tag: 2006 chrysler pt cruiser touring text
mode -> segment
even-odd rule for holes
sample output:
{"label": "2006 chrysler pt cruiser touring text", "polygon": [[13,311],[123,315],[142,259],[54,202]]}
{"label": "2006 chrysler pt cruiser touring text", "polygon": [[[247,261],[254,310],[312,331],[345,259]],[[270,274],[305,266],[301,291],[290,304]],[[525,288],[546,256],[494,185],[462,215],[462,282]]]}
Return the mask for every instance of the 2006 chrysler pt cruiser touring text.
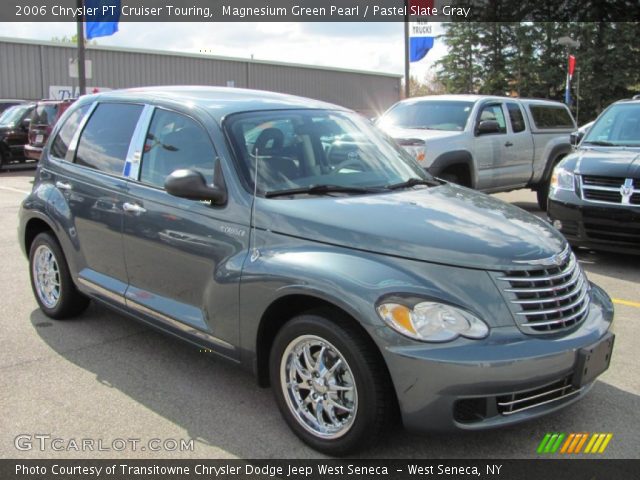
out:
{"label": "2006 chrysler pt cruiser touring text", "polygon": [[374,440],[399,416],[405,427],[419,431],[460,429],[474,430],[516,423],[557,410],[581,398],[609,365],[613,344],[613,305],[605,292],[588,280],[564,238],[546,222],[491,197],[433,178],[396,144],[359,115],[334,105],[292,96],[257,91],[202,87],[153,87],[81,97],[58,122],[43,152],[31,192],[20,209],[19,240],[29,260],[33,291],[43,313],[59,320],[81,313],[92,299],[234,361],[255,373],[261,385],[271,385],[284,419],[300,438],[318,451],[341,456]]}

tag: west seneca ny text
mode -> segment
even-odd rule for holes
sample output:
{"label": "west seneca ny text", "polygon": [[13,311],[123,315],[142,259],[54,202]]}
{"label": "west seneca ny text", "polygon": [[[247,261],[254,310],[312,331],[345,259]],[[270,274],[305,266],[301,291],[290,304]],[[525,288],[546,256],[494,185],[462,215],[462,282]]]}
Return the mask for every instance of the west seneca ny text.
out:
{"label": "west seneca ny text", "polygon": [[92,476],[98,478],[119,474],[140,476],[155,475],[206,476],[210,478],[236,476],[240,477],[253,476],[261,476],[266,478],[283,477],[298,478],[316,475],[343,475],[368,477],[377,476],[389,476],[396,472],[408,474],[412,476],[474,476],[493,475],[500,476],[501,464],[486,464],[482,467],[478,465],[423,465],[407,464],[403,468],[380,465],[356,465],[352,464],[338,465],[334,464],[298,465],[237,465],[229,464],[216,466],[197,463],[195,466],[179,465],[133,465],[125,463],[116,463],[107,466],[97,465],[63,465],[55,463],[49,468],[43,465],[29,466],[17,463],[15,467],[15,474],[21,476],[47,475],[60,476],[74,475],[79,476]]}

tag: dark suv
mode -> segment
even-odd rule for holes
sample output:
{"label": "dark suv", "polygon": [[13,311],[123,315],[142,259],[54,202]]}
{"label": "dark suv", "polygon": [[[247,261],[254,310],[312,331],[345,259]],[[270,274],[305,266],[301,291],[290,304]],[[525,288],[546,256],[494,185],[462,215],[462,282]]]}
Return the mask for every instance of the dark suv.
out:
{"label": "dark suv", "polygon": [[[574,152],[565,158],[553,172],[552,189],[548,205],[548,217],[573,245],[624,253],[640,254],[640,100],[625,100],[613,104],[604,111],[586,133]],[[574,136],[575,141],[580,137]]]}
{"label": "dark suv", "polygon": [[556,411],[583,397],[609,364],[613,345],[613,305],[605,292],[588,280],[563,236],[541,219],[484,194],[434,179],[405,151],[358,114],[333,105],[292,96],[231,88],[161,87],[84,96],[64,115],[44,149],[31,193],[21,206],[19,240],[28,257],[34,295],[44,314],[60,320],[83,312],[90,298],[234,362],[254,373],[261,385],[272,384],[278,406],[291,429],[310,446],[329,454],[345,454],[380,437],[399,410],[404,426],[414,430],[476,430],[512,424]]}
{"label": "dark suv", "polygon": [[26,103],[11,107],[0,114],[0,168],[7,165],[12,162],[21,161],[25,160],[24,151],[24,147],[28,140],[28,133],[31,116],[34,110],[35,105]]}
{"label": "dark suv", "polygon": [[42,100],[37,102],[30,125],[28,138],[29,142],[24,149],[26,157],[33,160],[40,160],[42,149],[48,138],[54,125],[74,100]]}

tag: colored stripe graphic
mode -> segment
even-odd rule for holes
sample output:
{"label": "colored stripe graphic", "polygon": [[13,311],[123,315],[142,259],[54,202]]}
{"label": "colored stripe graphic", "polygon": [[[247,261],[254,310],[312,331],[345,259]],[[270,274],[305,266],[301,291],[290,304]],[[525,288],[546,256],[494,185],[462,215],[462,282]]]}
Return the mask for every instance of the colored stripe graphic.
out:
{"label": "colored stripe graphic", "polygon": [[537,448],[537,454],[578,454],[582,453],[589,454],[600,454],[604,453],[613,436],[613,433],[569,433],[568,435],[564,433],[551,432],[545,435]]}

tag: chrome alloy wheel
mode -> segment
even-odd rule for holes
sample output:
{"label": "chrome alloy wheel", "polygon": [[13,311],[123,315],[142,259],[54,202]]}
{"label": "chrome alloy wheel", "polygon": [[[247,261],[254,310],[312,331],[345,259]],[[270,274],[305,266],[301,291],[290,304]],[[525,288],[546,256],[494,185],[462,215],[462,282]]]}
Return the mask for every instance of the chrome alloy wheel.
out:
{"label": "chrome alloy wheel", "polygon": [[357,391],[353,374],[346,360],[336,347],[320,337],[311,335],[304,335],[296,338],[289,343],[281,358],[280,371],[280,382],[286,402],[295,419],[308,431],[318,437],[325,439],[333,439],[341,437],[350,430],[356,417],[358,404]]}
{"label": "chrome alloy wheel", "polygon": [[60,277],[60,269],[56,257],[50,248],[44,244],[37,247],[33,260],[32,273],[36,292],[42,303],[48,308],[55,308],[59,301],[61,292]]}

